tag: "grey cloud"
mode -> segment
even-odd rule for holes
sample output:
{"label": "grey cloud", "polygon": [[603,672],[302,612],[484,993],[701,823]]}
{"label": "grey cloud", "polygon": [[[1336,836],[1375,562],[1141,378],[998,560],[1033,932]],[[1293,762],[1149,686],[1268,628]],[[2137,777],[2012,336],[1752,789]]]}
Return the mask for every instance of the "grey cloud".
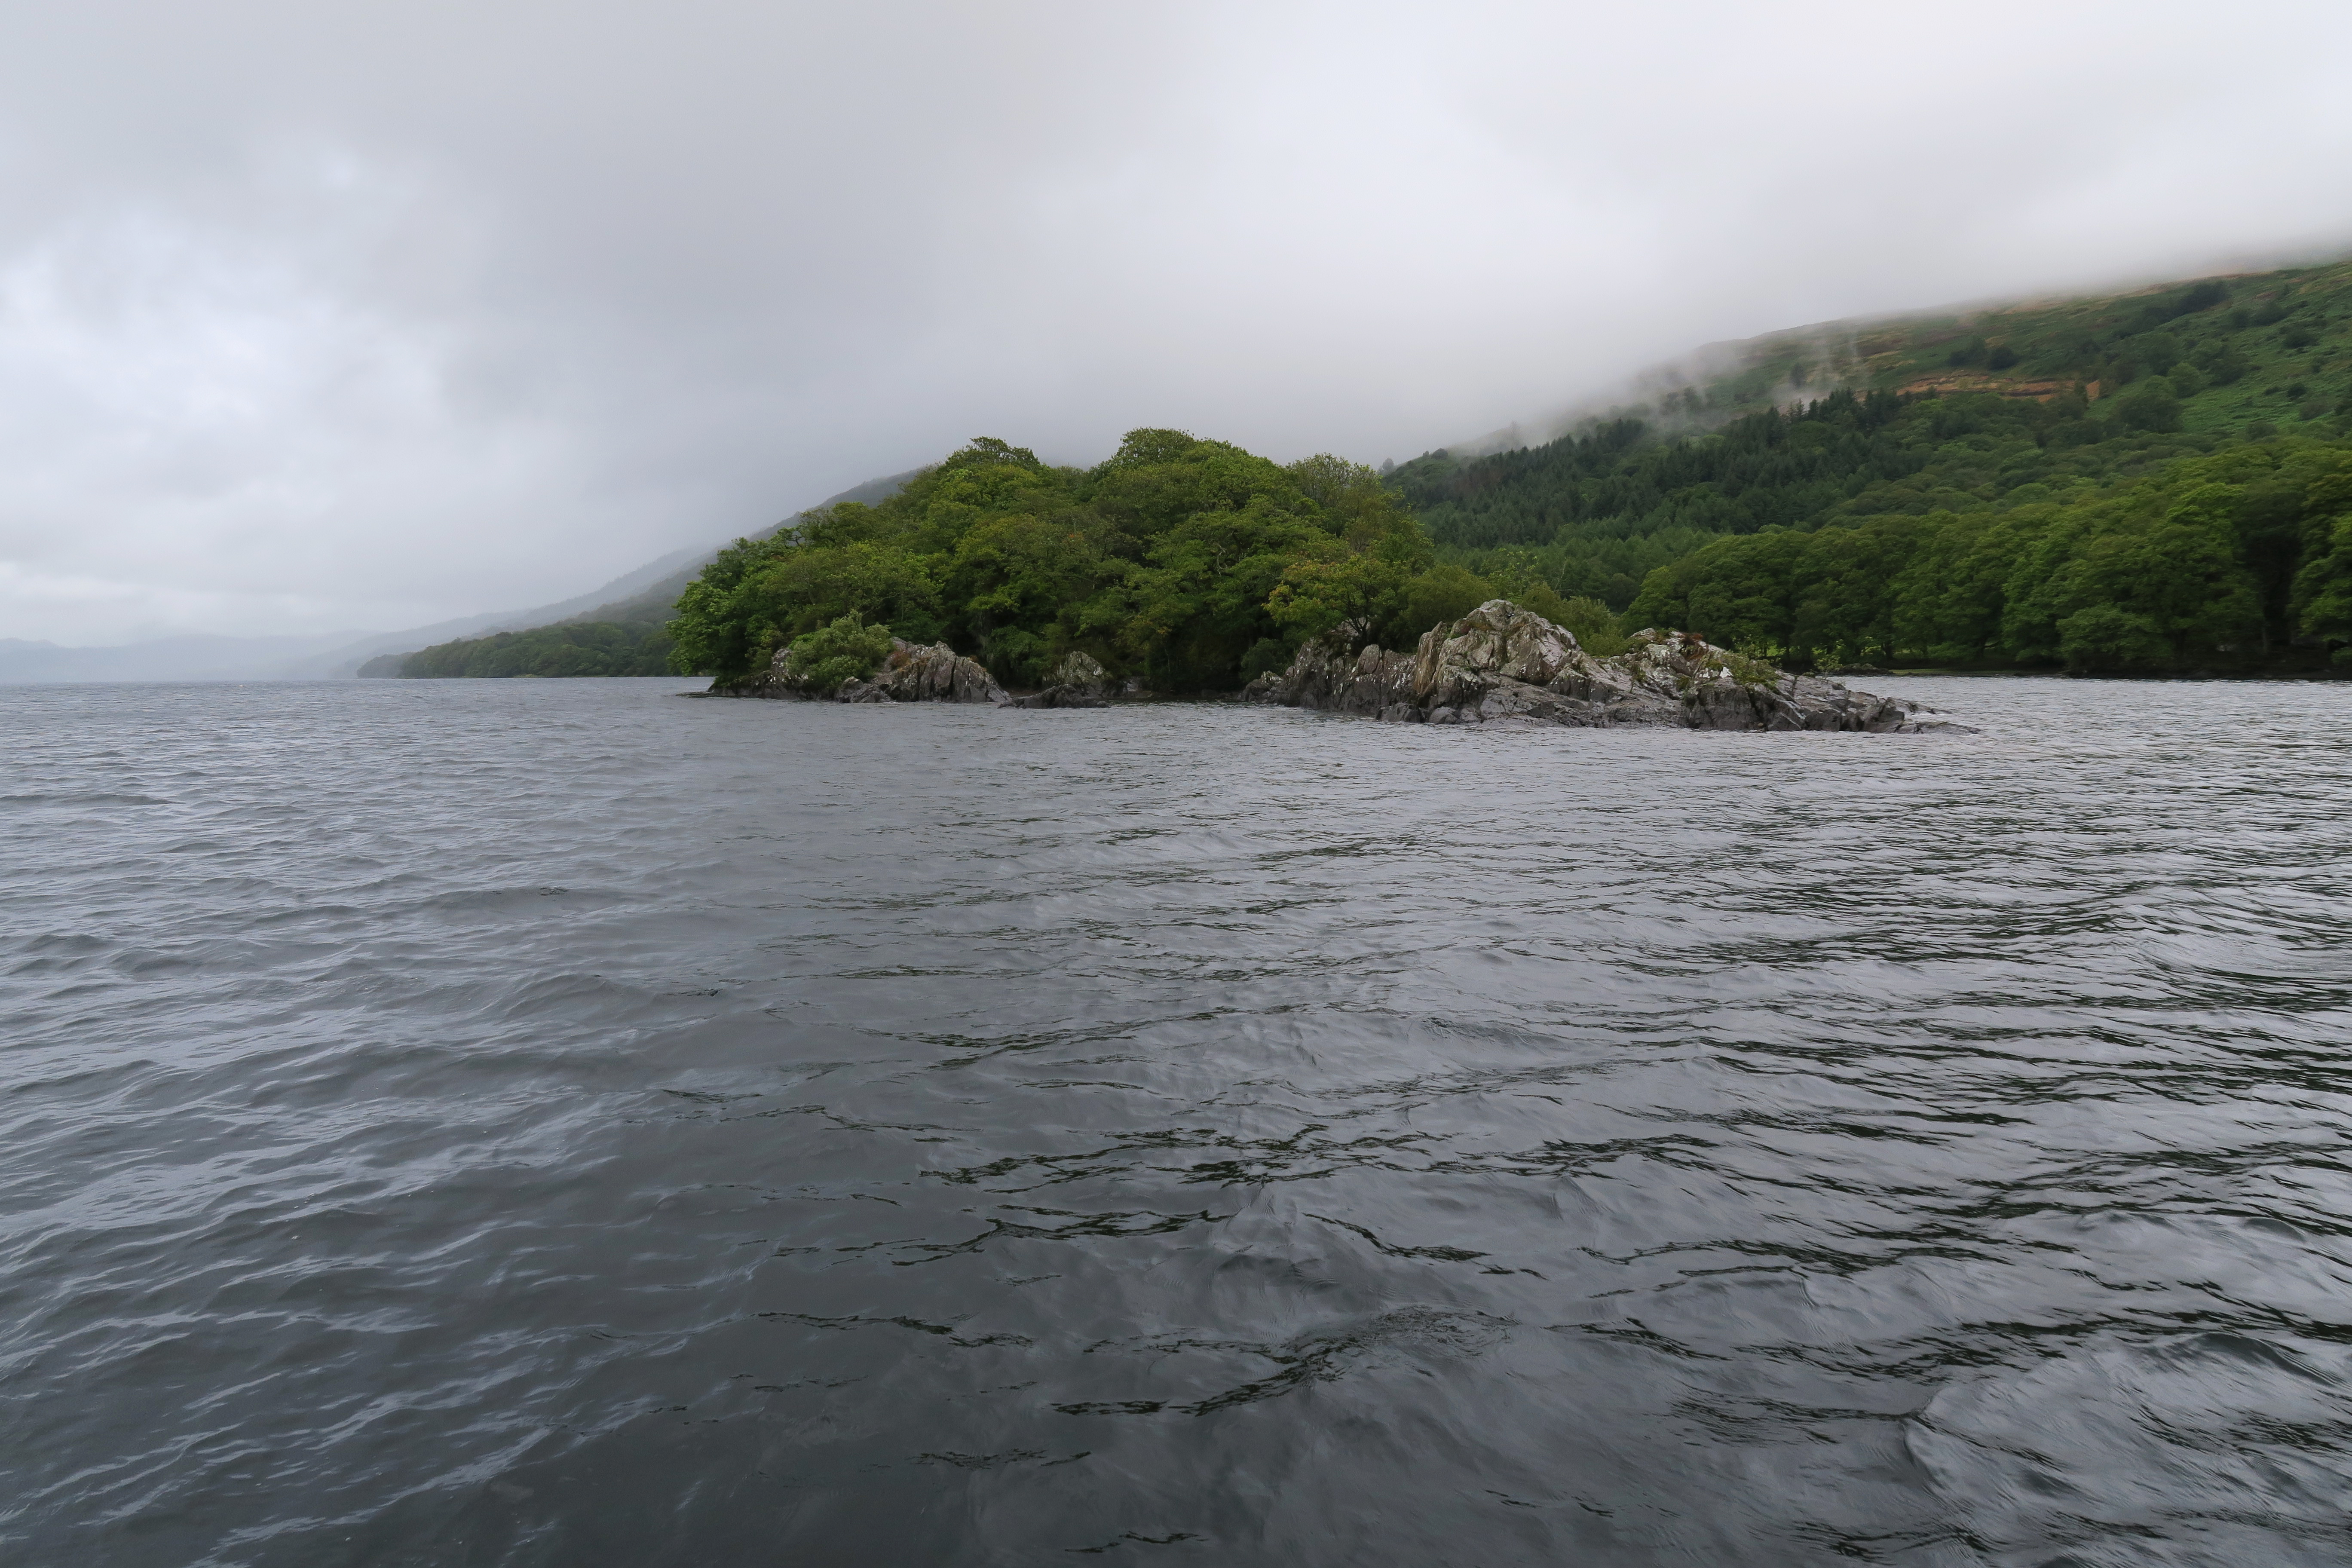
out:
{"label": "grey cloud", "polygon": [[415,623],[579,592],[656,553],[718,539],[985,431],[1089,461],[1133,424],[1178,423],[1285,457],[1328,447],[1375,461],[1544,413],[1697,343],[1860,312],[2179,271],[2346,237],[2349,19],[2324,5],[2241,5],[2219,32],[2209,6],[1988,4],[1959,14],[1871,5],[1594,6],[562,5],[455,7],[100,2],[13,20],[0,89],[0,635],[94,642],[164,630],[310,632]]}

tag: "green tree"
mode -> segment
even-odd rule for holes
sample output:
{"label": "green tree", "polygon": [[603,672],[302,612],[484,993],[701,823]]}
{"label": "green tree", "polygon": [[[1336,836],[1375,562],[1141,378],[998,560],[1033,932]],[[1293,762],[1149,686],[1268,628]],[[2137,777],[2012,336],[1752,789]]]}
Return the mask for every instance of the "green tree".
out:
{"label": "green tree", "polygon": [[1652,574],[1623,618],[1633,626],[1693,632],[1720,645],[1771,658],[1788,658],[1795,647],[1799,597],[1806,584],[1802,573],[1809,544],[1804,534],[1778,530],[1767,533],[1718,540],[1682,561]]}
{"label": "green tree", "polygon": [[1918,545],[1922,526],[1917,520],[1901,516],[1871,520],[1854,526],[1822,530],[1806,536],[1805,554],[1797,570],[1802,580],[1785,650],[1801,663],[1839,663],[1895,658],[1896,584]]}
{"label": "green tree", "polygon": [[2148,616],[2126,611],[2112,604],[2098,604],[2081,609],[2056,623],[2060,649],[2069,668],[2086,673],[2164,668],[2171,658],[2172,646]]}
{"label": "green tree", "polygon": [[1298,513],[1309,506],[1294,478],[1276,464],[1224,442],[1203,439],[1175,429],[1142,429],[1128,433],[1116,453],[1087,476],[1080,493],[1111,524],[1139,542],[1152,542],[1190,519],[1210,513],[1238,511],[1261,500],[1281,511]]}
{"label": "green tree", "polygon": [[1533,604],[1526,605],[1560,625],[1576,637],[1580,648],[1597,658],[1608,658],[1623,651],[1629,640],[1617,614],[1598,599],[1580,595],[1565,601],[1555,615]]}
{"label": "green tree", "polygon": [[1923,519],[1920,544],[1895,583],[1894,637],[1897,647],[1937,662],[1980,663],[2000,652],[2007,587],[2034,532],[2055,510],[2044,504],[2032,504],[2006,514],[1938,512]]}
{"label": "green tree", "polygon": [[2326,551],[2303,568],[2294,584],[2304,633],[2331,642],[2352,642],[2352,519],[2338,519],[2329,534]]}
{"label": "green tree", "polygon": [[[1119,577],[1125,567],[1108,550],[1109,531],[1097,516],[1082,508],[1067,507],[1043,516],[1024,511],[981,517],[958,540],[945,567],[943,590],[956,633],[1001,679],[1016,686],[1042,683],[1055,661],[1084,640],[1068,613]],[[1116,660],[1108,639],[1096,638],[1087,651]]]}
{"label": "green tree", "polygon": [[1441,563],[1420,574],[1404,584],[1400,606],[1390,622],[1384,640],[1391,647],[1412,647],[1423,633],[1459,619],[1495,595],[1492,585],[1457,565]]}
{"label": "green tree", "polygon": [[[2011,612],[2003,631],[2010,648],[2030,659],[2061,659],[2077,667],[2095,658],[2098,668],[2156,670],[2205,663],[2244,644],[2259,644],[2259,593],[2237,554],[2231,514],[2238,493],[2232,486],[2208,481],[2177,488],[2158,483],[2103,503],[2071,509],[2022,556],[2010,585]],[[2079,621],[2082,612],[2103,606],[2116,613]]]}
{"label": "green tree", "polygon": [[1410,580],[1402,565],[1370,554],[1339,555],[1336,553],[1302,553],[1290,562],[1268,599],[1268,612],[1285,635],[1285,647],[1348,626],[1370,635],[1391,622],[1403,606]]}
{"label": "green tree", "polygon": [[1129,573],[1118,607],[1124,612],[1118,637],[1124,651],[1161,690],[1223,689],[1239,681],[1242,657],[1256,643],[1280,631],[1267,603],[1292,563],[1303,555],[1333,555],[1340,546],[1312,521],[1283,508],[1279,498],[1261,492],[1237,510],[1206,509],[1170,526],[1150,544],[1143,564]]}
{"label": "green tree", "polygon": [[2352,471],[2340,470],[2313,479],[2305,487],[2301,563],[2293,580],[2291,605],[2302,633],[2329,641],[2352,641]]}

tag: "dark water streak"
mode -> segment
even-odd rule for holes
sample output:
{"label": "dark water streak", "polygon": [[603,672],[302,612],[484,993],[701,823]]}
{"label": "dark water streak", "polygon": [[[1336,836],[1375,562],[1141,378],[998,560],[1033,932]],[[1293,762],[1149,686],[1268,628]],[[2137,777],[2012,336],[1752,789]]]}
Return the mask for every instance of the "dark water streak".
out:
{"label": "dark water streak", "polygon": [[1026,1564],[1088,1557],[1224,1564],[2352,1563],[2352,1177],[2350,690],[2328,686],[1891,682],[1986,727],[1979,738],[1454,732],[1210,707],[1030,714],[680,701],[659,681],[0,689],[0,1555],[26,1564]]}

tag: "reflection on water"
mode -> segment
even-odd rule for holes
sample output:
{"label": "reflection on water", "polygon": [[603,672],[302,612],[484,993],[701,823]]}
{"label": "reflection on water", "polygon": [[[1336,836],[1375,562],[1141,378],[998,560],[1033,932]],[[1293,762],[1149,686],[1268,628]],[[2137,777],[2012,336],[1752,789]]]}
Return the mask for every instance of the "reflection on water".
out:
{"label": "reflection on water", "polygon": [[1043,713],[681,701],[663,680],[3,689],[0,1159],[0,1392],[7,1412],[0,1542],[27,1564],[1030,1564],[1089,1555],[1181,1564],[2340,1564],[2352,1561],[2348,928],[2352,689],[2315,686],[1892,680],[1985,731],[1979,737],[1459,732],[1202,705]]}

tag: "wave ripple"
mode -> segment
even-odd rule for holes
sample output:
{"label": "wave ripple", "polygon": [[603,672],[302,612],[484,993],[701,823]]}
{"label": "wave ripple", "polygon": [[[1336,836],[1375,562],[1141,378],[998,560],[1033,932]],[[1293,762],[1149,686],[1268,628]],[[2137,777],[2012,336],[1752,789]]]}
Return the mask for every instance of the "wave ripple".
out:
{"label": "wave ripple", "polygon": [[2340,1564],[2352,1561],[2352,1272],[2349,693],[2334,687],[1914,679],[1896,685],[1983,728],[1974,738],[1445,731],[1201,705],[1075,713],[683,702],[663,680],[0,689],[13,745],[0,810],[0,1539],[14,1561],[131,1565],[1037,1563],[1076,1553],[1223,1564]]}

